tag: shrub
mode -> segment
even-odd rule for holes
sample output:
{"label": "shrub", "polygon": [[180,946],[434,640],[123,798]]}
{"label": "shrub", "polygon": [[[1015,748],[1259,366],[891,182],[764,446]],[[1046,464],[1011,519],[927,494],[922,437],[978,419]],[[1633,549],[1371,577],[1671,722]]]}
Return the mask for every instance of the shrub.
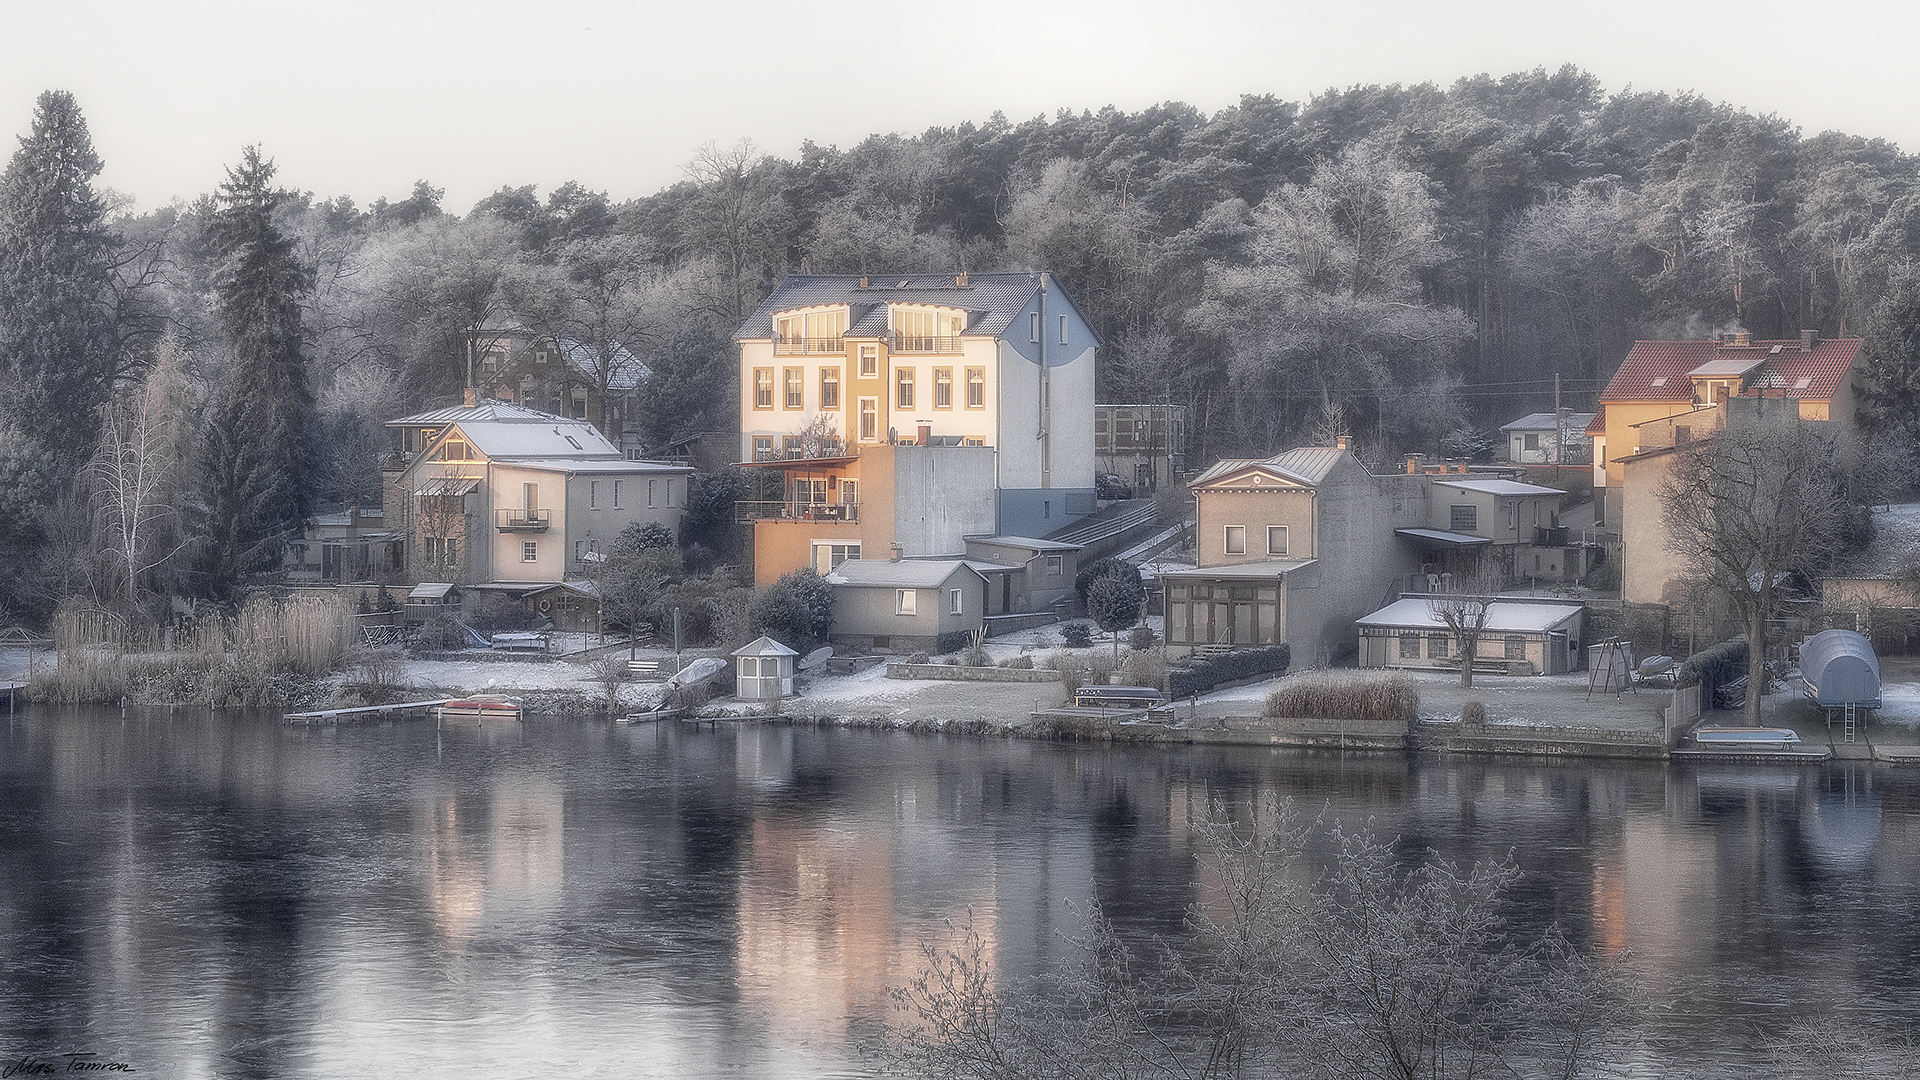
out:
{"label": "shrub", "polygon": [[951,631],[937,635],[934,652],[939,653],[955,653],[967,647],[972,636],[970,632],[964,631]]}
{"label": "shrub", "polygon": [[1115,666],[1112,656],[1104,651],[1092,654],[1088,658],[1088,681],[1095,684],[1111,684]]}
{"label": "shrub", "polygon": [[1086,648],[1092,645],[1092,629],[1088,624],[1079,622],[1065,624],[1061,629],[1062,639],[1067,646],[1075,648]]}
{"label": "shrub", "polygon": [[1152,649],[1158,642],[1158,635],[1151,627],[1143,625],[1134,628],[1129,634],[1128,643],[1130,648],[1137,651]]}
{"label": "shrub", "polygon": [[1710,697],[1718,688],[1747,674],[1748,647],[1745,636],[1739,636],[1696,652],[1681,664],[1676,676],[1676,687],[1686,687],[1698,684],[1703,686],[1703,696]]}
{"label": "shrub", "polygon": [[1290,661],[1290,647],[1284,644],[1236,651],[1214,657],[1192,660],[1187,667],[1170,671],[1170,693],[1175,697],[1183,697],[1206,692],[1222,683],[1265,674],[1281,675],[1288,669]]}
{"label": "shrub", "polygon": [[833,587],[809,567],[782,575],[777,581],[759,591],[755,605],[755,616],[764,633],[803,653],[828,636],[832,625]]}
{"label": "shrub", "polygon": [[1127,685],[1147,686],[1164,689],[1168,670],[1164,652],[1156,649],[1141,649],[1128,653],[1120,668],[1120,680]]}
{"label": "shrub", "polygon": [[924,651],[919,651],[913,653],[906,657],[904,662],[908,664],[925,664],[929,662],[929,654]]}
{"label": "shrub", "polygon": [[1014,669],[1034,669],[1033,659],[1027,655],[1020,655],[1000,661],[997,666],[1001,668]]}
{"label": "shrub", "polygon": [[1069,698],[1088,682],[1087,662],[1083,658],[1067,653],[1057,653],[1050,659],[1049,666],[1060,672],[1062,684]]}
{"label": "shrub", "polygon": [[1484,704],[1477,700],[1470,700],[1463,703],[1461,719],[1464,725],[1471,726],[1484,727],[1486,723],[1486,713]]}
{"label": "shrub", "polygon": [[1296,675],[1286,679],[1267,697],[1265,715],[1272,717],[1299,717],[1367,722],[1412,724],[1418,717],[1418,694],[1403,677],[1382,673],[1326,672]]}
{"label": "shrub", "polygon": [[451,617],[443,616],[422,625],[417,642],[421,648],[432,651],[444,651],[462,648],[466,643],[464,636],[459,631]]}

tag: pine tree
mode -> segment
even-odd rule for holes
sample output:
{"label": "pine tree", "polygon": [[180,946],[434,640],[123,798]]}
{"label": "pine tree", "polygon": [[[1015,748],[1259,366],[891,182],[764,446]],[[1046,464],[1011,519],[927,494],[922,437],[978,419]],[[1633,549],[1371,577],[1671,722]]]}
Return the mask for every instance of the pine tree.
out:
{"label": "pine tree", "polygon": [[315,437],[315,403],[307,372],[301,302],[313,287],[313,273],[297,257],[294,241],[281,232],[273,217],[285,194],[272,186],[274,166],[250,146],[219,192],[219,208],[209,224],[209,240],[221,263],[215,281],[217,314],[231,351],[231,362],[216,401],[206,447],[208,464],[212,587],[218,592],[274,562],[283,543],[310,517],[319,461]]}
{"label": "pine tree", "polygon": [[109,288],[114,242],[104,224],[105,206],[90,186],[102,167],[75,99],[65,91],[47,91],[38,98],[31,128],[0,179],[0,367],[12,380],[5,408],[10,425],[38,451],[52,454],[55,476],[69,479],[89,455],[98,429],[98,408],[107,400],[118,351]]}

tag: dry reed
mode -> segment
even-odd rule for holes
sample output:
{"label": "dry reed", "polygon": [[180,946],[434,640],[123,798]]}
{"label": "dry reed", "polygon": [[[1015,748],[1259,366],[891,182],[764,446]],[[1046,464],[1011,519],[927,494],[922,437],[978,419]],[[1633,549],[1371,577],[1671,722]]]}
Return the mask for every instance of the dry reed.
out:
{"label": "dry reed", "polygon": [[1411,684],[1398,675],[1345,672],[1315,672],[1285,677],[1266,700],[1265,715],[1272,717],[1329,719],[1387,723],[1413,723],[1418,714],[1418,696]]}

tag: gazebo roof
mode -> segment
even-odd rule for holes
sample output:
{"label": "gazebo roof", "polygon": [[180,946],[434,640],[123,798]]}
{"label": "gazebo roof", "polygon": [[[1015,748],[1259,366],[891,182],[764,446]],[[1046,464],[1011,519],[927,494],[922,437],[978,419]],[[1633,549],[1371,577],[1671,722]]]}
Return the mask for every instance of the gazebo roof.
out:
{"label": "gazebo roof", "polygon": [[736,657],[798,656],[796,651],[765,635],[763,635],[730,654]]}

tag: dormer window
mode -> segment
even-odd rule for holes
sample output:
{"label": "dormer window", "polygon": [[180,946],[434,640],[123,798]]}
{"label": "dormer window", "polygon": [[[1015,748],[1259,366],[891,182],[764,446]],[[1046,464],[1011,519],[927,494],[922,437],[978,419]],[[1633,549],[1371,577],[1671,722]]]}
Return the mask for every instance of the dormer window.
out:
{"label": "dormer window", "polygon": [[894,305],[889,310],[889,320],[892,333],[892,350],[898,352],[939,353],[957,353],[961,351],[961,335],[966,327],[966,313],[951,309]]}
{"label": "dormer window", "polygon": [[838,353],[845,351],[843,339],[848,329],[848,311],[845,306],[818,308],[776,315],[774,319],[774,345],[777,354]]}
{"label": "dormer window", "polygon": [[571,435],[564,435],[563,437],[568,444],[575,450],[579,450],[583,449],[582,444]]}
{"label": "dormer window", "polygon": [[453,438],[445,442],[436,456],[436,460],[449,461],[468,461],[472,460],[469,444],[463,439]]}

